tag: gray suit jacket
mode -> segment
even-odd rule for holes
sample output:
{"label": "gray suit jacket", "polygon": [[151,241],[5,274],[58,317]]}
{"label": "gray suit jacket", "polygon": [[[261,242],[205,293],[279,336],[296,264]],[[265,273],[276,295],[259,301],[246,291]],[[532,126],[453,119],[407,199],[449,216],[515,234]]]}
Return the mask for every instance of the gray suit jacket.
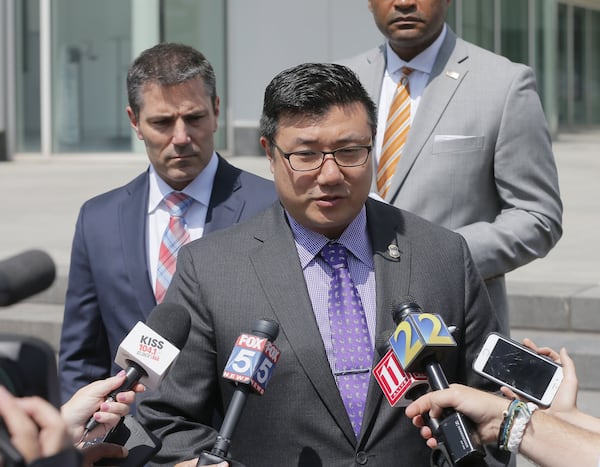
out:
{"label": "gray suit jacket", "polygon": [[[357,442],[333,377],[315,318],[292,234],[281,206],[277,204],[248,221],[186,245],[179,253],[177,271],[165,300],[183,304],[193,315],[190,336],[175,365],[157,391],[144,393],[137,415],[163,440],[163,447],[155,462],[168,465],[197,456],[201,449],[211,449],[216,434],[209,426],[213,407],[228,407],[234,387],[220,377],[236,339],[242,331],[249,332],[254,321],[263,318],[275,320],[281,327],[276,343],[282,354],[263,397],[250,395],[232,440],[232,457],[250,467],[347,467],[368,458],[373,465],[398,465],[398,461],[413,466],[428,466],[430,452],[402,409],[389,407],[375,381],[371,379],[361,435]],[[488,332],[498,329],[497,319],[483,283],[462,237],[411,214],[370,199],[367,203],[367,220],[375,267],[377,312],[376,334],[389,336],[395,327],[391,315],[392,302],[407,294],[416,298],[426,311],[441,314],[447,324],[457,326],[458,349],[449,352],[443,364],[449,380],[489,388],[471,370],[472,361]],[[388,255],[389,244],[396,244],[401,252],[400,259]]]}
{"label": "gray suit jacket", "polygon": [[[146,171],[124,186],[88,200],[81,208],[74,235],[62,331],[59,360],[63,400],[67,400],[79,388],[93,381],[108,377],[120,369],[113,362],[119,344],[137,322],[146,320],[156,303],[148,272],[145,236],[148,198],[148,172]],[[276,198],[273,182],[236,168],[220,157],[205,223],[205,235],[247,218],[270,206]]]}
{"label": "gray suit jacket", "polygon": [[[539,257],[545,256],[562,235],[562,205],[559,194],[557,174],[551,143],[532,70],[462,40],[448,29],[414,119],[386,201],[459,233],[466,239],[476,264],[487,284],[491,298],[498,311],[504,330],[508,333],[508,316],[504,274]],[[385,44],[343,63],[356,71],[365,87],[377,104],[386,64]]]}

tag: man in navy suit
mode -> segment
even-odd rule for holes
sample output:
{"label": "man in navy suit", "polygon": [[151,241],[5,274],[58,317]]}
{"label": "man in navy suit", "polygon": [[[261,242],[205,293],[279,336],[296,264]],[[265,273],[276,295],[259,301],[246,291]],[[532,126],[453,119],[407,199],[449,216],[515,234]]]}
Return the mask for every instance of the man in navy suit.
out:
{"label": "man in navy suit", "polygon": [[127,78],[128,102],[127,113],[138,138],[144,142],[150,162],[149,169],[124,186],[98,196],[86,202],[80,210],[73,242],[59,357],[63,400],[67,400],[78,389],[93,381],[104,378],[117,371],[112,362],[120,343],[136,322],[145,320],[157,303],[155,296],[160,245],[170,217],[164,198],[174,191],[181,192],[193,199],[184,216],[186,230],[192,240],[236,223],[261,211],[276,199],[273,183],[232,166],[214,151],[214,138],[220,108],[212,66],[201,53],[191,47],[179,44],[162,43],[143,52],[131,65]]}

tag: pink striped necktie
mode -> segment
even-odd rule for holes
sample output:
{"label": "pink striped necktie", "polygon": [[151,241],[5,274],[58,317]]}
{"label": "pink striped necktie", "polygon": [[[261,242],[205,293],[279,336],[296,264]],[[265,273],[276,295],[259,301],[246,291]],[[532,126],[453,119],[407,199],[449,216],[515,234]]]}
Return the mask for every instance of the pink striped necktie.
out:
{"label": "pink striped necktie", "polygon": [[408,77],[413,69],[406,67],[402,67],[402,74],[392,101],[388,115],[381,153],[378,165],[377,174],[377,187],[380,194],[385,200],[391,185],[391,180],[396,168],[406,141],[410,125],[410,110],[411,104],[409,92]]}
{"label": "pink striped necktie", "polygon": [[193,201],[191,197],[181,192],[172,192],[163,199],[170,212],[170,216],[169,223],[164,233],[160,247],[159,254],[155,292],[157,303],[161,303],[163,301],[166,291],[175,272],[177,255],[180,248],[191,239],[189,233],[186,229],[186,223],[184,217],[185,213]]}

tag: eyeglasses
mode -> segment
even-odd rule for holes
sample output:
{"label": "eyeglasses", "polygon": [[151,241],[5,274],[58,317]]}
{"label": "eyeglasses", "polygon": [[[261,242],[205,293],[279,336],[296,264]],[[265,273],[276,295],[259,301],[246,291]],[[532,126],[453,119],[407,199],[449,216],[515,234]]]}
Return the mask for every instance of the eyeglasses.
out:
{"label": "eyeglasses", "polygon": [[331,154],[339,167],[355,167],[363,165],[367,160],[372,149],[372,145],[361,145],[344,147],[331,151],[318,151],[308,150],[289,152],[285,152],[276,144],[272,142],[273,145],[289,163],[292,170],[301,172],[319,169],[324,164],[326,155]]}

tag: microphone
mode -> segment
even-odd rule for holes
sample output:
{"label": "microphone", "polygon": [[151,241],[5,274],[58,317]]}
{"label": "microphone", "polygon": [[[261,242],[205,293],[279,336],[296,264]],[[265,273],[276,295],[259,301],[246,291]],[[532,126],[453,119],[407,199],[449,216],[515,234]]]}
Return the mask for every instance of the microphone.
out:
{"label": "microphone", "polygon": [[[392,311],[392,317],[397,326],[389,340],[390,345],[396,355],[399,363],[405,371],[427,371],[427,366],[436,367],[440,366],[438,362],[444,358],[444,353],[448,347],[456,347],[457,345],[452,335],[440,315],[428,313],[424,313],[422,309],[411,296],[406,296],[399,302],[394,304]],[[440,387],[432,386],[434,390],[449,386],[436,376],[435,382],[439,383]],[[440,369],[437,373],[444,371]]]}
{"label": "microphone", "polygon": [[56,270],[55,265],[51,257],[43,251],[39,250],[28,250],[4,260],[0,261],[0,307],[8,306],[38,293],[46,289],[52,285],[56,275]]}
{"label": "microphone", "polygon": [[225,461],[229,462],[230,467],[240,467],[244,465],[227,457],[232,436],[245,405],[248,395],[252,390],[262,396],[272,375],[280,356],[280,350],[272,343],[276,338],[279,331],[279,325],[273,321],[259,318],[254,324],[251,334],[243,333],[237,339],[222,376],[234,383],[236,387],[216,440],[211,451],[202,451],[196,466],[205,466]]}
{"label": "microphone", "polygon": [[430,387],[428,381],[427,375],[417,372],[405,372],[400,365],[392,349],[390,349],[373,369],[373,374],[384,395],[391,407],[406,407],[420,396],[426,393]]}
{"label": "microphone", "polygon": [[[423,371],[427,374],[430,386],[434,390],[441,390],[449,387],[445,374],[439,362],[443,357],[444,352],[450,347],[456,347],[457,345],[442,317],[437,314],[425,313],[413,297],[407,296],[393,306],[392,317],[397,326],[389,341],[390,345],[398,360],[399,364],[405,372]],[[437,438],[443,440],[443,453],[450,465],[467,466],[486,465],[483,459],[485,455],[475,431],[471,429],[471,423],[465,416],[451,409],[445,409],[443,420],[428,419],[428,424]]]}
{"label": "microphone", "polygon": [[[165,376],[187,340],[189,334],[191,321],[189,313],[183,306],[173,303],[164,302],[154,307],[145,324],[140,321],[135,325],[120,344],[114,361],[122,368],[126,370],[126,378],[123,384],[108,395],[105,401],[115,401],[117,393],[131,390],[139,382],[143,383],[149,390],[157,387]],[[82,439],[99,424],[92,416],[86,425]]]}
{"label": "microphone", "polygon": [[377,382],[388,402],[393,407],[405,407],[429,390],[430,386],[426,375],[418,372],[410,373],[404,371],[400,365],[389,343],[389,338],[394,330],[389,330],[376,337],[376,347],[378,354],[383,356],[376,366],[373,369],[373,374]]}

